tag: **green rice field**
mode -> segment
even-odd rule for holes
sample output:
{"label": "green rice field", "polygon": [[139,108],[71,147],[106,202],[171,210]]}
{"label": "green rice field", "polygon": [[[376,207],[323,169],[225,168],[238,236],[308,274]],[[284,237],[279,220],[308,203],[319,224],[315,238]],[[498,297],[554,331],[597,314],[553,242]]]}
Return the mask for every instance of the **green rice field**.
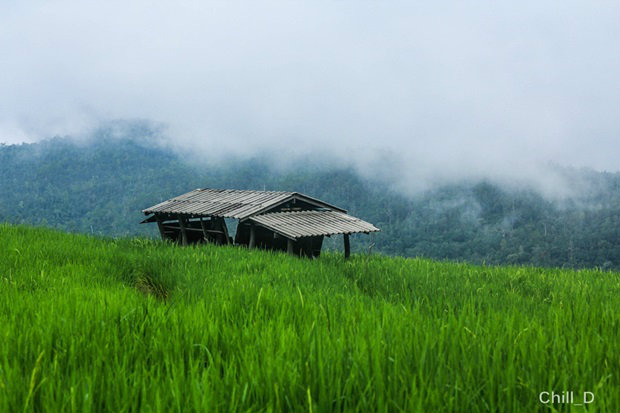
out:
{"label": "green rice field", "polygon": [[[493,267],[358,254],[345,261],[340,254],[328,253],[315,260],[301,259],[282,254],[232,247],[203,246],[183,247],[146,239],[105,239],[0,223],[0,412],[487,412],[620,411],[620,276],[617,272],[509,267]],[[539,396],[541,392],[574,391],[575,403],[541,403]],[[583,391],[593,392],[593,403],[578,405]]]}

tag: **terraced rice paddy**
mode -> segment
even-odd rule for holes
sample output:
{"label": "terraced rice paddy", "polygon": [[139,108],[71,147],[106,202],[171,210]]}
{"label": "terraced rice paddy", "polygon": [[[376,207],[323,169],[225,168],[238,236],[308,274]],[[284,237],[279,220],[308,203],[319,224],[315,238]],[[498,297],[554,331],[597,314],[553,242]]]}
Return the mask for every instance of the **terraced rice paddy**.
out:
{"label": "terraced rice paddy", "polygon": [[[27,227],[0,225],[0,412],[185,411],[397,412],[428,411],[620,411],[620,274],[611,272],[509,267],[490,267],[376,256],[354,256],[349,262],[332,253],[315,260],[231,247],[200,246],[183,248],[144,239],[101,239]],[[596,400],[586,407],[567,404],[541,404],[540,391],[593,391]]]}

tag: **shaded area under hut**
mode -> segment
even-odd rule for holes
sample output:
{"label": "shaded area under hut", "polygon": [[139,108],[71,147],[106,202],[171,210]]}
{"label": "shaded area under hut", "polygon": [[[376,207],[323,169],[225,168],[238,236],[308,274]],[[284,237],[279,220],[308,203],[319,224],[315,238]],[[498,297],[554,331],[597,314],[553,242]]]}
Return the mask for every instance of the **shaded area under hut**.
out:
{"label": "shaded area under hut", "polygon": [[[346,210],[297,192],[205,189],[197,189],[142,210],[145,215],[151,215],[141,223],[157,223],[162,239],[169,240],[185,245],[196,243],[207,243],[238,245],[256,248],[285,251],[298,256],[319,257],[324,237],[343,233],[345,257],[350,256],[350,246],[349,235],[355,233],[367,233],[379,231],[375,226],[358,218],[348,215]],[[229,233],[225,218],[239,219],[234,239]]]}

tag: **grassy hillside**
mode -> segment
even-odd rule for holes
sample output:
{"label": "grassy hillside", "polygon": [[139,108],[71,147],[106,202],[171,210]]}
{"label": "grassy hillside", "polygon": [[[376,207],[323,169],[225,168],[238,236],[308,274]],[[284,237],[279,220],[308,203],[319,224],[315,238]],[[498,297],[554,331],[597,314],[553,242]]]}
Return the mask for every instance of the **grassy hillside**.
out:
{"label": "grassy hillside", "polygon": [[[587,411],[620,411],[619,342],[620,275],[614,272],[558,270],[511,267],[481,267],[416,259],[357,256],[346,262],[338,255],[327,255],[312,261],[276,254],[230,247],[178,247],[143,239],[103,239],[19,226],[0,225],[0,411],[408,411],[553,411],[538,402],[539,391],[593,391],[596,399]],[[583,407],[554,405],[560,411],[583,411]]]}

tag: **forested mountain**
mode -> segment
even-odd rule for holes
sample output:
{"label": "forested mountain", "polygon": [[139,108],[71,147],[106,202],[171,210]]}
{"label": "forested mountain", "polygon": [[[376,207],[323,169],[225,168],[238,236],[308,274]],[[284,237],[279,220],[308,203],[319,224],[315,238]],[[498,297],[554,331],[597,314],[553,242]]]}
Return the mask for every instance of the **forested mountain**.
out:
{"label": "forested mountain", "polygon": [[[258,158],[201,165],[184,161],[182,156],[158,146],[149,145],[147,139],[121,139],[108,137],[104,134],[88,143],[78,143],[69,139],[57,138],[33,144],[0,146],[0,221],[49,226],[66,230],[111,236],[138,235],[156,236],[153,225],[141,225],[141,209],[198,187],[281,190],[302,192],[348,209],[350,213],[369,221],[383,229],[377,235],[356,237],[352,246],[357,252],[370,250],[394,255],[417,256],[492,264],[527,264],[543,266],[620,268],[620,175],[571,169],[564,170],[588,183],[589,190],[579,197],[557,201],[549,200],[532,190],[507,189],[490,182],[466,182],[440,187],[412,196],[397,193],[384,184],[363,179],[352,168],[318,167],[310,162],[300,169],[290,170],[272,167],[268,159]],[[149,131],[137,129],[133,135],[148,137]],[[328,247],[339,248],[338,239],[326,243]]]}

